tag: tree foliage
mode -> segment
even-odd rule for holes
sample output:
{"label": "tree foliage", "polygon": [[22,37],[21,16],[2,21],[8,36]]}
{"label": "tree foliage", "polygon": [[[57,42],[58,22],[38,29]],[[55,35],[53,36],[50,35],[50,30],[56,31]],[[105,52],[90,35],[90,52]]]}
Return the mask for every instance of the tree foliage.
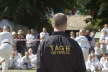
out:
{"label": "tree foliage", "polygon": [[86,8],[88,10],[88,14],[89,14],[93,17],[92,24],[95,24],[91,26],[93,27],[94,26],[101,27],[104,25],[102,24],[108,23],[108,0],[89,0],[85,6],[85,10]]}
{"label": "tree foliage", "polygon": [[50,23],[49,25],[48,20],[46,16],[45,16],[47,12],[48,14],[48,9],[49,11],[51,7],[53,9],[60,8],[66,9],[65,8],[71,9],[76,4],[75,1],[77,0],[0,0],[0,19],[7,18],[11,20],[17,24],[20,24],[25,25],[29,27],[33,27],[38,29],[39,31],[43,26],[44,28],[44,26],[49,28],[50,27]]}
{"label": "tree foliage", "polygon": [[87,14],[92,16],[93,18],[93,24],[96,24],[97,26],[97,23],[95,23],[97,19],[101,19],[98,24],[98,25],[102,25],[102,23],[107,23],[108,21],[108,0],[0,0],[0,19],[7,18],[11,20],[16,24],[21,24],[26,26],[35,28],[39,30],[41,30],[42,27],[47,27],[49,30],[51,27],[51,26],[49,22],[50,22],[48,18],[45,16],[50,13],[49,12],[52,8],[55,11],[57,11],[57,9],[64,9],[62,10],[69,9],[75,8],[79,10],[81,10],[79,11],[84,13],[82,14]]}

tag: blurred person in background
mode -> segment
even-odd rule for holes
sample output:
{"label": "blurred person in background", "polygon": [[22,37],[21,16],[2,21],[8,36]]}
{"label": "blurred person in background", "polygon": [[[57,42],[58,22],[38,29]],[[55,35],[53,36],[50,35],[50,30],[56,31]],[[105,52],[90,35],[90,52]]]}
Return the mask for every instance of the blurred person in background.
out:
{"label": "blurred person in background", "polygon": [[29,53],[27,52],[24,53],[26,54],[22,57],[21,62],[21,68],[24,69],[31,69],[32,67],[31,62],[29,57]]}
{"label": "blurred person in background", "polygon": [[0,32],[0,55],[2,58],[1,62],[0,63],[1,65],[2,63],[2,72],[7,72],[8,71],[8,67],[9,57],[11,53],[12,49],[13,51],[14,46],[12,34],[10,32],[10,27],[6,26],[3,27],[3,32]]}
{"label": "blurred person in background", "polygon": [[104,27],[101,31],[101,33],[105,33],[103,35],[104,37],[108,37],[108,24],[104,24]]}
{"label": "blurred person in background", "polygon": [[9,59],[9,68],[14,69],[19,69],[21,65],[20,66],[21,56],[17,51],[13,50]]}
{"label": "blurred person in background", "polygon": [[95,36],[96,32],[95,31],[91,31],[90,34],[91,39],[92,37],[91,46],[91,51],[94,51],[95,43],[96,45]]}
{"label": "blurred person in background", "polygon": [[89,52],[90,54],[93,50],[94,52],[94,48],[92,48],[92,38],[90,36],[90,30],[86,30],[85,35],[89,42],[90,46]]}
{"label": "blurred person in background", "polygon": [[103,64],[105,62],[107,55],[103,54],[101,58],[100,59],[100,63]]}
{"label": "blurred person in background", "polygon": [[108,55],[105,59],[105,61],[101,64],[103,65],[102,72],[108,72]]}
{"label": "blurred person in background", "polygon": [[105,48],[106,51],[105,52],[108,56],[108,37],[107,36],[105,40],[106,46],[106,50]]}
{"label": "blurred person in background", "polygon": [[91,31],[90,33],[90,37],[93,38],[95,37],[96,32],[95,31]]}
{"label": "blurred person in background", "polygon": [[26,35],[26,46],[27,48],[31,47],[31,43],[30,40],[32,39],[33,41],[34,37],[31,32],[31,30],[28,30],[28,33]]}
{"label": "blurred person in background", "polygon": [[41,40],[48,39],[49,35],[49,34],[46,29],[45,26],[42,30],[42,32],[40,34],[40,38]]}
{"label": "blurred person in background", "polygon": [[33,52],[32,48],[29,48],[28,50],[29,56],[31,63],[32,67],[36,68],[36,65],[37,55],[33,54]]}
{"label": "blurred person in background", "polygon": [[39,38],[38,33],[36,33],[34,29],[30,29],[28,32],[28,34],[26,34],[26,44],[27,48],[32,48],[34,54],[36,54],[39,43]]}
{"label": "blurred person in background", "polygon": [[106,54],[107,44],[107,39],[106,38],[108,37],[104,37],[104,32],[101,32],[101,36],[99,42],[100,42],[100,46],[102,50],[102,53],[105,54]]}
{"label": "blurred person in background", "polygon": [[31,60],[34,56],[32,48],[29,48],[28,51],[28,53]]}
{"label": "blurred person in background", "polygon": [[85,37],[86,32],[83,28],[83,30],[80,30],[79,35],[80,36],[75,38],[77,39],[75,39],[81,48],[84,56],[85,62],[88,58],[90,46],[88,39]]}
{"label": "blurred person in background", "polygon": [[76,38],[79,37],[79,32],[76,32]]}
{"label": "blurred person in background", "polygon": [[86,67],[88,71],[93,72],[101,71],[102,70],[102,66],[98,59],[95,55],[96,54],[92,54],[91,56],[90,54],[86,63]]}
{"label": "blurred person in background", "polygon": [[71,31],[70,34],[70,38],[75,39],[76,37],[76,36],[75,32]]}
{"label": "blurred person in background", "polygon": [[26,41],[25,34],[23,30],[18,30],[17,35],[18,33],[16,44],[16,48],[19,54],[20,52],[23,56],[24,55],[26,48]]}
{"label": "blurred person in background", "polygon": [[102,49],[100,48],[100,44],[101,43],[97,42],[94,49],[95,50],[95,54],[99,60],[100,60],[100,59],[102,55]]}
{"label": "blurred person in background", "polygon": [[85,34],[85,35],[88,40],[88,41],[92,41],[92,39],[90,35],[91,32],[88,30],[84,30],[86,31]]}
{"label": "blurred person in background", "polygon": [[101,30],[101,34],[99,42],[101,43],[101,47],[103,51],[104,54],[106,54],[106,50],[108,43],[107,45],[108,40],[107,42],[108,38],[108,24],[104,24],[104,28]]}

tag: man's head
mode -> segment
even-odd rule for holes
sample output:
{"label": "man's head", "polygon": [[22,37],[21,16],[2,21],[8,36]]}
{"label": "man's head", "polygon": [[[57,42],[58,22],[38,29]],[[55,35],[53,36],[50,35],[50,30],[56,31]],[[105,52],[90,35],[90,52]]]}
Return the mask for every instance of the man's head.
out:
{"label": "man's head", "polygon": [[64,29],[65,30],[67,26],[67,16],[65,14],[61,13],[58,13],[53,16],[53,21],[52,26],[57,29]]}
{"label": "man's head", "polygon": [[32,34],[35,34],[35,30],[33,29],[30,30]]}
{"label": "man's head", "polygon": [[33,52],[32,48],[29,48],[28,51],[29,54],[32,54]]}
{"label": "man's head", "polygon": [[43,27],[43,32],[47,32],[47,31],[45,27]]}

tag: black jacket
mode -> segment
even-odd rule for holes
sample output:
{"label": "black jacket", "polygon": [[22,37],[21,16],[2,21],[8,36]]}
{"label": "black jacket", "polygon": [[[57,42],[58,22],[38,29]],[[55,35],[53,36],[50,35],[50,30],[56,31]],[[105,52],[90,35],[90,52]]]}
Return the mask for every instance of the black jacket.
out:
{"label": "black jacket", "polygon": [[40,44],[39,49],[37,53],[38,60],[37,61],[37,72],[86,72],[86,69],[84,60],[83,55],[81,49],[77,43],[73,40],[66,36],[64,32],[54,32],[48,39],[41,43]]}

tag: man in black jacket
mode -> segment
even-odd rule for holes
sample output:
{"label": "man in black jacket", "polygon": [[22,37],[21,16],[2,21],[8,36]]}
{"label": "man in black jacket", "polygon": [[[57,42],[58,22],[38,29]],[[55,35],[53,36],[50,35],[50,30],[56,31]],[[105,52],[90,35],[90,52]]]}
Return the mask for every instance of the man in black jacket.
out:
{"label": "man in black jacket", "polygon": [[41,43],[40,44],[39,49],[37,53],[37,58],[38,56],[37,63],[37,72],[86,72],[86,69],[84,60],[83,55],[81,49],[77,43],[72,39],[69,38],[65,33],[65,32],[67,25],[67,17],[66,15],[62,13],[57,13],[59,14],[55,14],[53,18],[53,21],[52,25],[54,29],[54,31],[52,35],[46,40]]}

